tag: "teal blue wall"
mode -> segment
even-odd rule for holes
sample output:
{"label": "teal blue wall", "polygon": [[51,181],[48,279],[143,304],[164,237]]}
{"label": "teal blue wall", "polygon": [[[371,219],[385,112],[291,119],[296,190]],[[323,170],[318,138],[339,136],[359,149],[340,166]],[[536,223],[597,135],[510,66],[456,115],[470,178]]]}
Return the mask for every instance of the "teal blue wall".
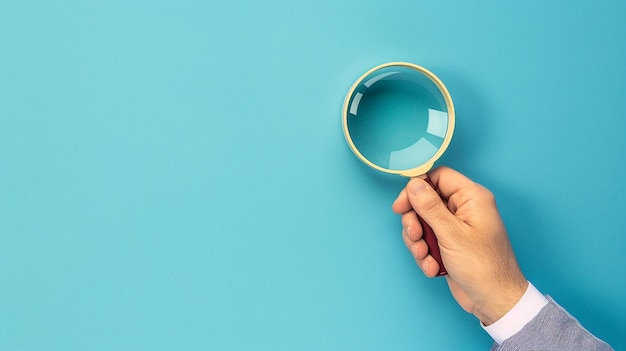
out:
{"label": "teal blue wall", "polygon": [[619,349],[626,349],[625,259],[626,129],[626,4],[622,1],[515,2],[477,1],[195,1],[4,1],[0,1],[0,350],[487,350],[492,341],[475,320],[454,304],[443,279],[426,280],[402,245],[399,220],[389,207],[406,180],[369,170],[352,155],[341,135],[340,110],[346,92],[355,79],[372,66],[389,61],[411,61],[429,68],[445,82],[457,106],[457,132],[440,163],[456,168],[494,191],[524,272],[541,291],[554,297],[590,330]]}

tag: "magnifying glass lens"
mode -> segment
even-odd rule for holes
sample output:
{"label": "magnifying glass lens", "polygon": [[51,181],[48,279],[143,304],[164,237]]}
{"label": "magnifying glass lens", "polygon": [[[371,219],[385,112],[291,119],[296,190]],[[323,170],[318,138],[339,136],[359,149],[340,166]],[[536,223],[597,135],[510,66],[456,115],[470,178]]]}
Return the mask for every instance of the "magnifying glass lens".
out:
{"label": "magnifying glass lens", "polygon": [[448,109],[441,91],[431,79],[413,68],[401,66],[390,66],[375,71],[365,77],[353,91],[348,103],[347,112],[347,128],[355,147],[367,160],[382,168],[396,171],[409,170],[424,164],[432,158],[442,146],[448,130]]}

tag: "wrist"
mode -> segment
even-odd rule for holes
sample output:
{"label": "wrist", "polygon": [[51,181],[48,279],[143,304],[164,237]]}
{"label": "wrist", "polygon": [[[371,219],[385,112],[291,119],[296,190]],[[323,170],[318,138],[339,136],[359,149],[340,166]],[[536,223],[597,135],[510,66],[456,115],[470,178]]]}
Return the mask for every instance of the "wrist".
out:
{"label": "wrist", "polygon": [[530,322],[534,319],[549,302],[530,282],[526,291],[522,297],[514,307],[498,320],[494,323],[488,326],[481,324],[483,328],[494,340],[500,346],[503,342],[519,332]]}
{"label": "wrist", "polygon": [[510,281],[508,284],[501,284],[497,287],[489,290],[491,293],[486,297],[482,303],[477,304],[473,312],[473,313],[486,327],[496,322],[512,309],[520,300],[525,293],[530,283],[521,274]]}

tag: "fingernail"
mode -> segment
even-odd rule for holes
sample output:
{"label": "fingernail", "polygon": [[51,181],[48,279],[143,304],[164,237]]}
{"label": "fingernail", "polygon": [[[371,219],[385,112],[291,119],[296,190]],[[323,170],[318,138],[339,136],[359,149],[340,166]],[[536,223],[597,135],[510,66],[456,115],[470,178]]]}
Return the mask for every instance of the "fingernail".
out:
{"label": "fingernail", "polygon": [[417,180],[413,180],[409,185],[409,190],[412,194],[416,194],[420,192],[425,188],[425,184],[423,181]]}

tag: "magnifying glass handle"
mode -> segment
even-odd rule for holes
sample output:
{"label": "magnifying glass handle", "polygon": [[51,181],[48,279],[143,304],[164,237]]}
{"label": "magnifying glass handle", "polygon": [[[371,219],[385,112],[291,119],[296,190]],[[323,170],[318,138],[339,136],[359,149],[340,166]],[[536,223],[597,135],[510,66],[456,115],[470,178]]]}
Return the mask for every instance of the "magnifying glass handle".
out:
{"label": "magnifying glass handle", "polygon": [[[422,218],[418,216],[421,225],[423,230],[423,237],[428,247],[428,250],[431,256],[436,260],[439,265],[439,271],[436,276],[443,276],[448,274],[443,264],[441,256],[437,238],[433,230]],[[434,188],[437,189],[430,179],[426,176],[424,180]]]}

